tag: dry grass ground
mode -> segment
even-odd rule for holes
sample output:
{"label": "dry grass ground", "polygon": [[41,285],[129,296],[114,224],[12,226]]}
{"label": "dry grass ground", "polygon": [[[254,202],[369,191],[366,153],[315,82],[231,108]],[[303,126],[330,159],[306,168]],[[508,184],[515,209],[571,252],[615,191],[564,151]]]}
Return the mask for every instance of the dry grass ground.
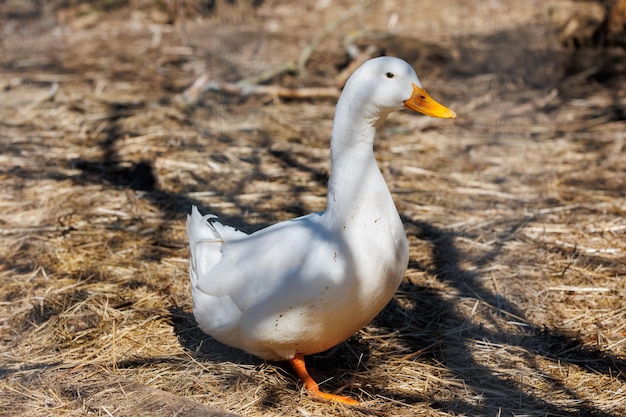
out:
{"label": "dry grass ground", "polygon": [[[589,3],[558,0],[518,2],[419,1],[383,0],[358,3],[344,1],[264,2],[256,6],[223,5],[211,10],[208,2],[164,2],[159,8],[146,1],[44,2],[10,0],[0,3],[2,23],[0,67],[0,415],[65,416],[203,416],[235,414],[249,416],[621,416],[626,414],[626,57],[623,49],[585,47],[587,16]],[[379,162],[404,220],[411,247],[409,271],[395,298],[373,323],[334,350],[309,358],[310,368],[329,391],[342,391],[362,400],[361,407],[348,408],[316,401],[305,394],[286,366],[266,363],[214,341],[197,330],[191,311],[184,220],[192,202],[247,231],[323,208],[329,167],[328,140],[335,98],[284,99],[269,95],[240,96],[207,91],[195,105],[184,102],[182,94],[203,72],[230,83],[282,68],[311,52],[302,68],[265,77],[267,86],[332,87],[349,62],[344,45],[404,57],[414,65],[431,95],[458,112],[457,121],[434,120],[406,113],[391,115],[376,146]]]}

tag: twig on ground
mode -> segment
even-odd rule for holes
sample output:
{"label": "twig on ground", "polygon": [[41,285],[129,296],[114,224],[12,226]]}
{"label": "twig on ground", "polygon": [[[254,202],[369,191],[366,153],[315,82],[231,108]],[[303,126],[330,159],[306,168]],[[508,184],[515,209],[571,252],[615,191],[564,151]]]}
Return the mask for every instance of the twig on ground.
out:
{"label": "twig on ground", "polygon": [[194,104],[198,102],[205,91],[219,91],[230,94],[246,96],[251,95],[270,95],[275,97],[295,99],[325,97],[339,97],[339,89],[332,87],[311,87],[293,88],[271,85],[255,85],[242,82],[232,83],[212,79],[208,74],[203,74],[183,94],[183,97],[187,103]]}
{"label": "twig on ground", "polygon": [[259,85],[285,72],[295,72],[301,77],[306,74],[306,64],[311,55],[327,35],[335,30],[342,23],[349,19],[376,0],[362,0],[329,24],[302,50],[296,64],[289,62],[255,76],[249,77],[234,83],[226,82],[215,79],[205,72],[183,93],[184,100],[191,105],[196,104],[206,91],[218,91],[237,95],[266,94],[275,97],[295,99],[323,97],[339,97],[339,88],[343,87],[347,79],[356,68],[368,59],[372,57],[377,48],[373,46],[368,47],[362,53],[352,54],[353,60],[338,76],[335,83],[336,87],[314,87],[292,88],[277,86]]}

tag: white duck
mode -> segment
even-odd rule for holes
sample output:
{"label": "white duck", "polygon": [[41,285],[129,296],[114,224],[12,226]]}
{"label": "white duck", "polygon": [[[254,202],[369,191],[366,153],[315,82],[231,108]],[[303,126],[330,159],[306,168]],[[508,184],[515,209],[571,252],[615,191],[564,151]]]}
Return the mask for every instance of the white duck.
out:
{"label": "white duck", "polygon": [[376,131],[389,113],[406,107],[433,117],[456,118],[455,113],[436,102],[425,92],[413,68],[400,58],[380,57],[365,62],[348,80],[337,104],[331,139],[331,172],[328,184],[328,199],[325,211],[278,223],[249,235],[217,222],[214,215],[201,215],[195,206],[186,221],[191,251],[190,274],[195,317],[202,330],[224,344],[238,348],[268,360],[286,360],[290,362],[310,393],[317,397],[349,404],[359,404],[351,398],[322,392],[306,370],[303,357],[326,350],[344,341],[372,320],[392,298],[407,268],[409,250],[404,228],[387,186],[374,158],[373,147]]}

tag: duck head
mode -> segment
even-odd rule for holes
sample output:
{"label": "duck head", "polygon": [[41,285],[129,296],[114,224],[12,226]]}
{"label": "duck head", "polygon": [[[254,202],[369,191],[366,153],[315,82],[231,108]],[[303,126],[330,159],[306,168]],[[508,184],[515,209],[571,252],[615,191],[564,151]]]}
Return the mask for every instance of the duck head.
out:
{"label": "duck head", "polygon": [[356,106],[363,105],[362,112],[377,120],[382,119],[391,112],[405,108],[419,112],[432,117],[456,119],[455,112],[440,104],[430,97],[423,87],[413,68],[406,61],[392,57],[378,57],[367,61],[352,75],[346,84],[343,95],[347,95]]}

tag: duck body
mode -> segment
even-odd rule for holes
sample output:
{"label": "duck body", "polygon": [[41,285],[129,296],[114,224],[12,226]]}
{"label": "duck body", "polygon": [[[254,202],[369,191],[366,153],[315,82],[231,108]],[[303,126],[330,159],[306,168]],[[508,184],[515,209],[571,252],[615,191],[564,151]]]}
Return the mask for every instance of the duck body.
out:
{"label": "duck body", "polygon": [[194,248],[199,260],[191,270],[195,318],[202,330],[224,344],[236,347],[268,360],[289,360],[299,353],[306,355],[324,351],[345,340],[373,319],[394,295],[408,264],[408,245],[403,226],[380,173],[376,168],[375,175],[359,185],[371,192],[373,183],[378,184],[379,191],[353,200],[344,214],[332,210],[313,214],[273,225],[250,235],[230,229],[220,231],[194,208],[189,224],[192,229],[204,231],[204,238],[199,236]]}
{"label": "duck body", "polygon": [[[269,360],[290,360],[309,389],[314,392],[318,387],[305,372],[302,356],[326,350],[345,340],[371,321],[393,297],[407,268],[409,251],[405,231],[389,190],[375,160],[373,146],[376,130],[390,112],[407,107],[438,117],[454,117],[454,113],[435,102],[423,104],[420,100],[430,98],[423,90],[415,72],[406,62],[396,58],[382,57],[367,61],[350,77],[338,101],[331,138],[331,172],[328,184],[328,199],[325,211],[278,223],[249,235],[219,223],[213,215],[201,215],[195,206],[186,222],[191,251],[190,274],[195,317],[201,329],[219,341]],[[343,403],[342,397],[325,394]]]}

